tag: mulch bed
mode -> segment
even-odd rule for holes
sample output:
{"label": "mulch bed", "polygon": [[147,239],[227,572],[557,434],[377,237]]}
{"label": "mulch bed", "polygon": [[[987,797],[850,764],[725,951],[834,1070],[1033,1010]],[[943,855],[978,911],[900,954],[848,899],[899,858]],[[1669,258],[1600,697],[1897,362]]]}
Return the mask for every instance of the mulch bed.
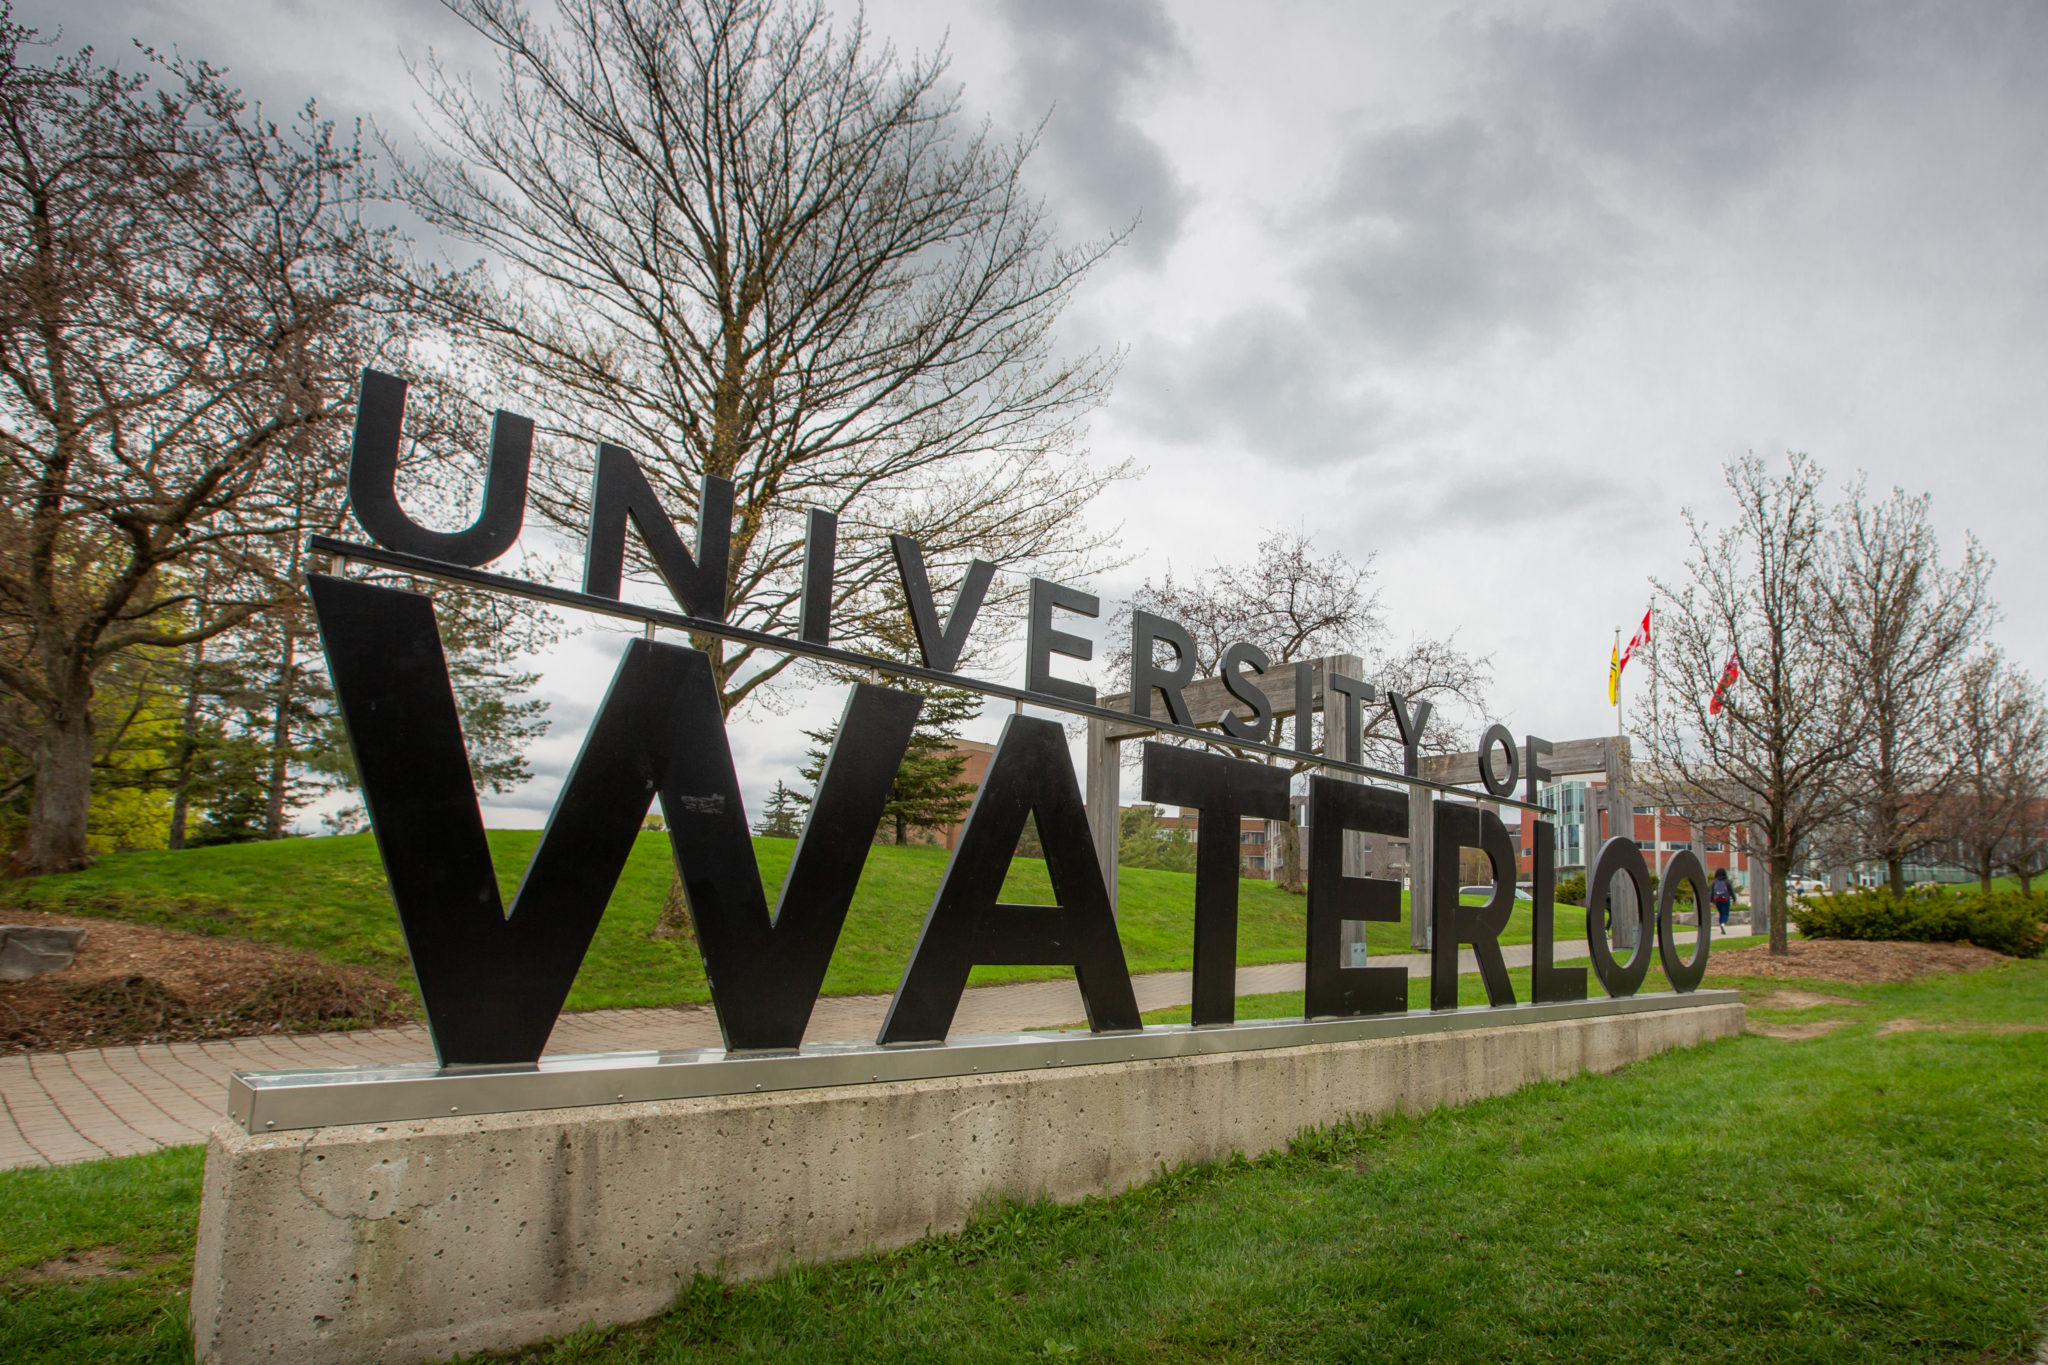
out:
{"label": "mulch bed", "polygon": [[2001,954],[1966,943],[1936,943],[1819,939],[1790,941],[1788,956],[1772,957],[1767,945],[1714,953],[1710,959],[1712,975],[1826,980],[1855,983],[1905,982],[1927,975],[1975,970],[2008,960]]}
{"label": "mulch bed", "polygon": [[86,927],[88,934],[70,968],[21,982],[0,983],[0,1054],[394,1025],[417,1021],[420,1012],[411,993],[368,970],[326,962],[309,954],[243,941],[176,932],[149,926],[10,908],[0,914],[8,924]]}

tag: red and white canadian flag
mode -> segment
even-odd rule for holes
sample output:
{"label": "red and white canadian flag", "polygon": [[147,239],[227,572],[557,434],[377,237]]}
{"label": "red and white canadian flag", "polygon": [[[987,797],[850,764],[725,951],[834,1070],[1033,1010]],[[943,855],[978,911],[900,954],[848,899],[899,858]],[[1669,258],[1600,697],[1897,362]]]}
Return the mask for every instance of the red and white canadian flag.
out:
{"label": "red and white canadian flag", "polygon": [[1732,651],[1720,679],[1710,699],[1709,708],[1709,716],[1718,716],[1723,709],[1723,697],[1739,678],[1739,653]]}

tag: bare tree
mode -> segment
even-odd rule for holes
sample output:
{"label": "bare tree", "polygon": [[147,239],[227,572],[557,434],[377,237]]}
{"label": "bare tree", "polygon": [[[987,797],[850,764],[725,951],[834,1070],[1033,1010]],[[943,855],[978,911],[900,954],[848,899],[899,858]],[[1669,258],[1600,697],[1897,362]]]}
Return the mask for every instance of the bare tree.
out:
{"label": "bare tree", "polygon": [[[1468,734],[1451,719],[1453,707],[1474,712],[1483,707],[1490,660],[1466,654],[1453,639],[1416,638],[1398,643],[1387,629],[1370,556],[1360,565],[1340,553],[1319,551],[1304,532],[1269,532],[1248,565],[1218,564],[1190,579],[1146,580],[1112,618],[1107,660],[1112,677],[1127,689],[1131,675],[1130,624],[1136,609],[1162,615],[1185,626],[1196,646],[1196,677],[1216,676],[1225,647],[1240,640],[1257,645],[1279,666],[1345,651],[1359,655],[1368,681],[1409,700],[1427,700],[1443,720],[1424,733],[1424,749],[1448,754],[1469,749]],[[1398,769],[1401,746],[1390,708],[1369,709],[1362,722],[1366,760]],[[1282,833],[1281,880],[1292,890],[1302,889],[1298,831],[1292,821]],[[1297,775],[1309,765],[1295,763],[1291,771]]]}
{"label": "bare tree", "polygon": [[1957,755],[1960,776],[1941,804],[1943,830],[1987,892],[1998,870],[2010,870],[2027,882],[2039,870],[2043,836],[2039,810],[2048,780],[2048,714],[2037,689],[2025,672],[2011,666],[1997,650],[1985,650],[1967,661],[1951,704],[1942,708],[1942,720]]}
{"label": "bare tree", "polygon": [[1992,564],[1972,537],[1955,569],[1943,565],[1926,495],[1911,498],[1897,488],[1883,501],[1870,500],[1859,477],[1831,518],[1829,557],[1831,571],[1823,581],[1839,643],[1838,661],[1849,673],[1865,718],[1864,743],[1848,765],[1862,791],[1847,821],[1856,836],[1856,854],[1883,863],[1893,895],[1905,894],[1905,861],[1939,837],[1942,802],[1965,757],[1951,741],[1945,715],[1973,648],[1982,640],[1994,613],[1987,586]]}
{"label": "bare tree", "polygon": [[128,650],[179,650],[244,622],[288,591],[260,544],[280,527],[267,482],[291,446],[311,450],[347,418],[364,312],[387,278],[374,264],[382,239],[353,213],[366,191],[361,155],[310,109],[284,129],[246,108],[209,67],[151,60],[156,83],[96,65],[90,53],[36,67],[33,32],[0,19],[0,397],[0,680],[33,717],[34,792],[14,871],[49,872],[85,863],[94,751],[94,681]]}
{"label": "bare tree", "polygon": [[[1863,738],[1861,702],[1841,661],[1842,647],[1825,588],[1832,567],[1818,487],[1823,473],[1807,456],[1793,454],[1782,476],[1773,477],[1754,455],[1729,463],[1724,474],[1735,505],[1732,522],[1718,531],[1687,508],[1685,518],[1691,548],[1683,581],[1673,584],[1654,579],[1662,631],[1651,659],[1658,701],[1637,724],[1634,737],[1656,772],[1659,788],[1696,809],[1701,823],[1745,828],[1751,853],[1767,861],[1771,895],[1770,952],[1787,953],[1785,888],[1815,838],[1846,813],[1855,795],[1846,770]],[[1720,694],[1720,713],[1713,713],[1716,684],[1732,649],[1739,655],[1740,681]]]}
{"label": "bare tree", "polygon": [[[584,524],[589,446],[605,439],[634,451],[672,514],[692,517],[704,474],[736,483],[728,594],[732,621],[781,632],[795,625],[805,505],[839,515],[835,639],[869,644],[894,575],[888,533],[916,536],[934,561],[963,572],[969,555],[1078,573],[1105,542],[1086,528],[1081,509],[1117,470],[1091,466],[1078,449],[1081,419],[1106,394],[1111,362],[1054,356],[1050,329],[1079,281],[1116,242],[1061,250],[1021,180],[1029,144],[1002,147],[959,123],[954,98],[943,91],[944,53],[904,63],[854,25],[835,35],[822,5],[761,0],[562,0],[553,29],[539,26],[515,0],[446,0],[501,56],[494,96],[432,64],[422,71],[439,145],[402,172],[413,205],[445,235],[489,252],[495,269],[474,276],[449,318],[575,458],[537,471],[536,503],[565,527]],[[788,664],[747,647],[701,636],[729,711]]]}
{"label": "bare tree", "polygon": [[2013,808],[2012,833],[2003,850],[1999,865],[2018,879],[2023,892],[2031,895],[2033,879],[2048,869],[2048,722],[2044,722],[2040,697],[2029,680],[2030,712],[2028,723],[2016,726],[2009,734],[2006,752],[2009,791]]}

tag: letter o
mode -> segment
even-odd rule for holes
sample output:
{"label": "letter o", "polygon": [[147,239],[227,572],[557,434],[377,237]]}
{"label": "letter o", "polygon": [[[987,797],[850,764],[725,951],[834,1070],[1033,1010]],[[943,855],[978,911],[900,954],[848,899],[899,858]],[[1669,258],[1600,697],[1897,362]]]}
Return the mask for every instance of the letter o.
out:
{"label": "letter o", "polygon": [[[1520,771],[1520,755],[1513,736],[1506,726],[1496,723],[1487,729],[1480,743],[1478,754],[1478,768],[1482,782],[1490,793],[1497,797],[1512,797]],[[1493,762],[1496,745],[1507,754],[1507,775],[1503,778],[1496,775]]]}
{"label": "letter o", "polygon": [[1586,891],[1587,939],[1592,962],[1600,982],[1612,998],[1623,998],[1637,993],[1646,975],[1651,955],[1651,935],[1648,924],[1641,924],[1633,954],[1626,963],[1617,963],[1610,949],[1605,921],[1605,902],[1614,876],[1625,874],[1635,889],[1639,907],[1646,911],[1651,904],[1647,865],[1633,839],[1618,837],[1608,839],[1597,855]]}
{"label": "letter o", "polygon": [[[1705,974],[1711,936],[1708,921],[1708,903],[1705,868],[1693,852],[1686,850],[1675,855],[1666,867],[1660,888],[1657,922],[1658,947],[1664,971],[1674,990],[1682,993],[1696,990]],[[1692,959],[1689,963],[1679,957],[1675,941],[1675,916],[1676,892],[1681,881],[1691,883],[1698,922],[1698,932]]]}

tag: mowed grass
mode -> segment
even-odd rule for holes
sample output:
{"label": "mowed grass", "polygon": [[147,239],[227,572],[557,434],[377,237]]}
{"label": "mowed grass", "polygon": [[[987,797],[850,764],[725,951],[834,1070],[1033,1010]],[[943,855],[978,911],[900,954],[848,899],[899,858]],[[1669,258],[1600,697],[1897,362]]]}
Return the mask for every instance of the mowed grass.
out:
{"label": "mowed grass", "polygon": [[[402,934],[373,838],[366,834],[110,856],[81,872],[0,885],[0,902],[277,943],[378,971],[411,986]],[[709,1000],[703,964],[693,943],[653,935],[673,866],[666,834],[645,832],[636,843],[566,1005],[570,1010],[671,1005]],[[896,989],[949,856],[937,848],[878,846],[871,851],[823,988],[827,994],[885,993]],[[1184,970],[1192,966],[1194,875],[1124,867],[1119,875],[1119,929],[1132,972]],[[1267,881],[1240,882],[1239,961],[1245,965],[1304,957],[1305,902]],[[489,837],[501,887],[509,900],[538,842],[539,831],[492,831]],[[1052,903],[1051,885],[1042,860],[1015,859],[1003,895],[1020,903]],[[795,841],[763,838],[753,844],[771,906],[786,873]],[[1064,967],[976,968],[973,984],[1058,977]],[[1403,951],[1410,941],[1405,919],[1370,927],[1372,951]],[[1521,902],[1502,942],[1528,942],[1530,914]]]}
{"label": "mowed grass", "polygon": [[[1763,1022],[1842,1020],[1835,1034],[1796,1042],[1751,1034],[1462,1107],[1303,1134],[1286,1152],[1174,1170],[1133,1191],[1063,1207],[1040,1203],[993,1206],[964,1233],[830,1266],[801,1266],[759,1283],[685,1282],[673,1312],[631,1328],[591,1330],[505,1358],[561,1365],[763,1361],[1448,1362],[2021,1362],[2031,1359],[2048,1292],[2048,962],[2027,962],[1902,985],[1820,987],[1854,1003],[1757,1015]],[[200,1160],[191,1150],[57,1170],[0,1172],[0,1360],[178,1360]],[[128,1276],[56,1282],[42,1268],[64,1254],[121,1269]],[[1736,981],[1753,1002],[1785,983]],[[1879,1036],[1883,1023],[1908,1019],[1925,1027]]]}
{"label": "mowed grass", "polygon": [[187,1307],[205,1151],[197,1146],[56,1168],[0,1171],[0,1360],[12,1362],[142,1362],[191,1360]]}

